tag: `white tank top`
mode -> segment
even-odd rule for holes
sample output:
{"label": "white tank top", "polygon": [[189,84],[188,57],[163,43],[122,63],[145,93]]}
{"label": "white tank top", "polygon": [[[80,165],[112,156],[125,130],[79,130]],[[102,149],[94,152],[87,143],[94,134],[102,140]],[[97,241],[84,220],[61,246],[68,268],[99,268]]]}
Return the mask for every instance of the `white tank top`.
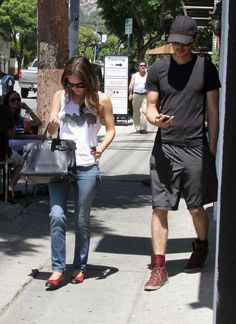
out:
{"label": "white tank top", "polygon": [[147,76],[147,72],[143,77],[139,72],[136,72],[134,76],[134,87],[133,91],[139,93],[144,93],[146,92],[145,87],[146,80]]}
{"label": "white tank top", "polygon": [[84,109],[84,113],[82,117],[80,114],[80,105],[72,100],[68,101],[65,94],[65,92],[63,89],[61,96],[61,109],[58,115],[60,122],[60,139],[66,139],[73,140],[76,144],[76,166],[89,166],[97,163],[94,157],[91,153],[91,148],[97,145],[97,134],[101,126],[100,116],[96,116],[96,110],[88,109],[89,108]]}

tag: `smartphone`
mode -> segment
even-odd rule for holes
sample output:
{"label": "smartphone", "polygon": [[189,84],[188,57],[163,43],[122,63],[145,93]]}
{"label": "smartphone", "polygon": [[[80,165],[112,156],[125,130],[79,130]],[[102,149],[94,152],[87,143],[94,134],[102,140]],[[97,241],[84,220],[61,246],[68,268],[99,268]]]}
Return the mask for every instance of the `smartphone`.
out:
{"label": "smartphone", "polygon": [[169,120],[171,116],[167,115],[164,115],[163,118],[162,122],[165,122]]}

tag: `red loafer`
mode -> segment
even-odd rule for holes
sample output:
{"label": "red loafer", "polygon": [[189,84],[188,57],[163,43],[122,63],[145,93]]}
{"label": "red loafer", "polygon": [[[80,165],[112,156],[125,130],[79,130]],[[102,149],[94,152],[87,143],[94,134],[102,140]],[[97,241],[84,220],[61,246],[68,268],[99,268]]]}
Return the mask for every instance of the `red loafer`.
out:
{"label": "red loafer", "polygon": [[71,283],[75,284],[82,283],[84,280],[85,275],[81,270],[77,275],[72,277]]}
{"label": "red loafer", "polygon": [[51,290],[58,288],[60,284],[64,279],[64,273],[60,273],[62,274],[56,279],[50,279],[50,278],[46,281],[45,286],[49,289],[53,289]]}

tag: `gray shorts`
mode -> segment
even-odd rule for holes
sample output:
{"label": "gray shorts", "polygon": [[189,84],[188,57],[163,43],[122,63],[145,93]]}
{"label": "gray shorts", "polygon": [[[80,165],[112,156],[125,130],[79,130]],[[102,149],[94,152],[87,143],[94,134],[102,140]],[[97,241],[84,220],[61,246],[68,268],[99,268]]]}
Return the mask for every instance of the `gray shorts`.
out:
{"label": "gray shorts", "polygon": [[188,209],[197,208],[217,200],[217,180],[215,164],[215,158],[207,146],[183,147],[167,144],[158,144],[153,151],[150,161],[150,167],[152,194],[152,207],[164,210],[177,210],[178,207],[181,194],[185,200]]}

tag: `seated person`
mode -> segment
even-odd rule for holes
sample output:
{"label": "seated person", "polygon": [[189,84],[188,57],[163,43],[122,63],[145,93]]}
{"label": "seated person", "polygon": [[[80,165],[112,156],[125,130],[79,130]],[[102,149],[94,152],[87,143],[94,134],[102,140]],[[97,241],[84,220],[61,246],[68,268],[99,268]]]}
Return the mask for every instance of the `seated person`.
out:
{"label": "seated person", "polygon": [[[12,111],[15,122],[16,128],[16,135],[28,133],[30,132],[32,128],[41,126],[42,124],[39,118],[38,117],[25,103],[21,102],[21,98],[19,94],[15,91],[11,91],[7,93],[3,99],[3,104],[4,104],[9,107],[10,110]],[[23,146],[27,144],[30,140],[21,140],[11,139],[10,142],[10,147],[14,150],[22,154],[23,150]],[[28,116],[29,117],[22,116],[22,111],[23,109]],[[28,118],[31,120],[26,120]],[[27,130],[26,128],[27,125]]]}
{"label": "seated person", "polygon": [[31,127],[36,126],[38,127],[42,125],[42,124],[40,120],[30,107],[27,106],[26,103],[21,102],[21,98],[19,94],[15,91],[14,90],[9,92],[4,96],[3,100],[3,104],[4,104],[9,107],[13,114],[15,120],[16,126],[16,134],[20,134],[24,133],[24,127],[25,117],[21,115],[23,109],[25,113],[29,115],[30,119],[30,125]]}
{"label": "seated person", "polygon": [[[37,116],[25,103],[21,102],[21,98],[18,92],[13,90],[9,92],[4,96],[3,100],[3,104],[6,105],[12,114],[15,126],[15,135],[25,134],[26,126],[26,121],[29,122],[29,128],[26,133],[28,133],[32,127],[38,127],[42,125],[41,121]],[[36,141],[32,139],[24,139],[26,140],[18,139],[14,139],[13,135],[9,141],[10,149],[11,147],[12,151],[20,154],[21,156],[23,153],[23,146],[30,142]],[[11,175],[11,180],[9,186],[9,191],[14,199],[14,189],[16,184],[20,177],[19,172],[21,168],[22,162],[18,168],[14,169]],[[26,120],[26,117],[21,115],[23,109],[29,116],[30,120]]]}
{"label": "seated person", "polygon": [[[8,107],[0,103],[0,129],[1,137],[5,137],[3,141],[1,141],[1,145],[4,147],[0,147],[0,157],[3,161],[7,155],[8,158],[10,158],[14,168],[11,174],[11,179],[9,184],[9,188],[14,188],[15,184],[18,180],[19,176],[19,171],[21,167],[22,163],[22,158],[18,153],[11,149],[10,148],[8,142],[8,138],[14,136],[16,130],[15,129],[15,123],[11,112]],[[14,202],[14,194],[11,192],[9,192],[8,198],[10,202]]]}

